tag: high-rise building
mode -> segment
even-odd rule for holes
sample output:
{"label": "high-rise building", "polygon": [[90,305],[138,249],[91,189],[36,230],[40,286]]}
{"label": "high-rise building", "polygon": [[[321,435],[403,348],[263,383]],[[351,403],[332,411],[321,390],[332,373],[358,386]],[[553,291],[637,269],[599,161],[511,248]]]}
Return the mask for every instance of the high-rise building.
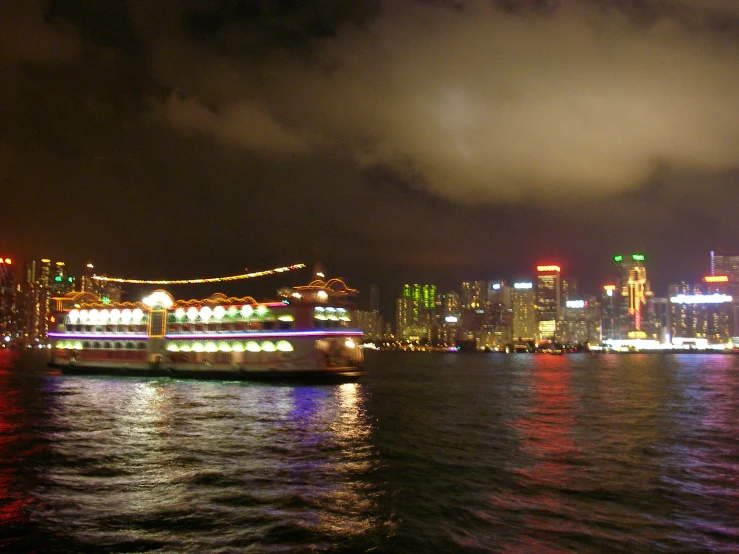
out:
{"label": "high-rise building", "polygon": [[[122,287],[115,283],[94,278],[94,267],[92,263],[88,263],[82,276],[80,287],[80,292],[91,292],[100,298],[105,304],[114,303],[118,303],[122,301]],[[315,270],[320,273],[320,270]]]}
{"label": "high-rise building", "polygon": [[18,333],[18,312],[15,300],[15,267],[11,258],[0,256],[0,347],[5,346],[16,338]]}
{"label": "high-rise building", "polygon": [[452,290],[448,292],[443,295],[443,307],[442,309],[443,313],[443,317],[453,316],[459,318],[461,314],[460,296],[457,292]]}
{"label": "high-rise building", "polygon": [[383,338],[384,328],[384,322],[378,311],[356,311],[353,313],[357,328],[361,329],[364,333],[364,341],[378,341]]}
{"label": "high-rise building", "polygon": [[602,340],[619,340],[621,336],[620,330],[619,311],[620,298],[617,285],[613,284],[608,284],[603,286],[603,290],[601,298],[601,320]]}
{"label": "high-rise building", "polygon": [[645,255],[634,253],[629,260],[622,255],[615,256],[613,260],[620,264],[621,271],[620,282],[620,291],[622,303],[621,320],[621,330],[622,338],[645,338],[650,335],[649,327],[652,323],[649,319],[647,311],[647,303],[652,294],[650,284],[647,278],[647,271],[644,265]]}
{"label": "high-rise building", "polygon": [[718,252],[710,251],[710,276],[727,276],[728,280],[727,293],[733,296],[739,297],[739,254],[735,253]]}
{"label": "high-rise building", "polygon": [[380,295],[379,286],[373,283],[370,287],[370,305],[369,307],[370,311],[379,313],[380,309]]}
{"label": "high-rise building", "polygon": [[676,292],[686,288],[673,285],[670,289],[670,296],[669,321],[671,338],[673,345],[691,345],[695,347],[702,348],[709,344],[727,344],[732,336],[734,315],[732,307],[731,296],[719,293],[704,294],[700,286],[693,287],[690,293]]}
{"label": "high-rise building", "polygon": [[511,293],[512,315],[512,340],[536,340],[537,332],[536,301],[536,295],[532,283],[528,282],[520,282],[514,283]]}
{"label": "high-rise building", "polygon": [[52,295],[51,284],[52,275],[51,260],[47,258],[41,259],[40,270],[40,275],[35,284],[35,296],[36,302],[35,309],[36,313],[35,324],[35,329],[32,330],[32,343],[42,343],[46,341],[48,330],[48,320],[50,313],[50,300]]}
{"label": "high-rise building", "polygon": [[538,265],[537,270],[536,293],[536,304],[538,327],[537,338],[554,340],[556,332],[556,321],[561,318],[561,297],[560,276],[561,270],[560,266],[554,265]]}
{"label": "high-rise building", "polygon": [[428,284],[404,284],[402,295],[398,300],[396,315],[397,328],[396,337],[406,340],[431,339],[435,320],[435,313],[437,301],[436,286]]}
{"label": "high-rise building", "polygon": [[561,279],[561,292],[560,309],[569,300],[576,300],[581,298],[582,296],[579,291],[579,284],[576,278],[569,277]]}
{"label": "high-rise building", "polygon": [[70,292],[74,291],[75,287],[75,278],[67,273],[65,262],[56,262],[55,265],[53,278],[49,284],[50,289],[53,296],[63,296]]}
{"label": "high-rise building", "polygon": [[486,314],[486,326],[492,326],[495,339],[496,346],[505,345],[511,342],[512,336],[512,314],[511,287],[507,285],[505,281],[500,280],[488,282],[488,286]]}
{"label": "high-rise building", "polygon": [[486,300],[487,285],[486,281],[470,281],[462,283],[461,302],[463,310],[471,310],[484,309]]}

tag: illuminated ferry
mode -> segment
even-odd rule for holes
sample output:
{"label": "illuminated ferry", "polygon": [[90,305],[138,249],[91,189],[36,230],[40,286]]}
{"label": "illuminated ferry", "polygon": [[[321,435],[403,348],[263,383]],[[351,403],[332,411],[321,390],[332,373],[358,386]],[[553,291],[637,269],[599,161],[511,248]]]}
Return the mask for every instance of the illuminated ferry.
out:
{"label": "illuminated ferry", "polygon": [[232,379],[282,378],[327,376],[352,378],[360,375],[363,355],[358,345],[363,333],[352,327],[352,306],[348,299],[357,292],[338,279],[316,280],[306,286],[278,290],[278,300],[258,302],[251,297],[235,298],[218,293],[202,300],[175,300],[169,292],[160,288],[136,303],[105,304],[91,292],[75,292],[53,300],[54,311],[50,318],[51,365],[69,374],[140,375]]}

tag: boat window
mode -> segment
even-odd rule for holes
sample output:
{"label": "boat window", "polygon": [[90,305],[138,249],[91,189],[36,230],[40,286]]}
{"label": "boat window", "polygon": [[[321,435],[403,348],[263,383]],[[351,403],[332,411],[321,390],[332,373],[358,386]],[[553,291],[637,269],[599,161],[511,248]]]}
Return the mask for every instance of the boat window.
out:
{"label": "boat window", "polygon": [[291,321],[280,321],[279,324],[279,330],[289,330],[293,328],[293,322]]}
{"label": "boat window", "polygon": [[266,330],[273,330],[275,327],[275,322],[273,321],[267,321],[263,322],[263,329]]}

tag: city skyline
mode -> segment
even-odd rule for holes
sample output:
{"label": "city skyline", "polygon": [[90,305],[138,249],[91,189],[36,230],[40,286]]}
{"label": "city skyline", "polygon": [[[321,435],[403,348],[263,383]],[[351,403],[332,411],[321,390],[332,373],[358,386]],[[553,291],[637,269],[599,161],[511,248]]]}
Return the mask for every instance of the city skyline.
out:
{"label": "city skyline", "polygon": [[231,274],[318,259],[353,284],[392,292],[406,282],[429,281],[445,289],[465,280],[523,276],[543,259],[560,265],[592,291],[611,270],[614,253],[643,252],[650,261],[650,278],[658,290],[679,279],[697,281],[705,272],[707,251],[738,251],[739,223],[732,210],[739,202],[739,98],[739,10],[734,3],[709,0],[519,2],[471,0],[393,3],[380,1],[298,3],[276,0],[142,4],[56,1],[5,4],[0,9],[0,182],[2,255],[36,260],[50,255],[78,268],[91,261],[111,275],[169,278]]}
{"label": "city skyline", "polygon": [[[113,275],[89,262],[82,267],[78,268],[52,257],[39,259],[11,258],[0,252],[0,267],[15,285],[46,280],[56,296],[75,290],[103,290],[110,287],[115,298],[133,301],[157,288],[170,288],[177,298],[201,296],[219,292],[260,295],[266,297],[276,297],[276,289],[287,284],[304,284],[315,278],[346,278],[328,271],[320,261],[308,265],[302,264],[276,270],[264,268],[253,273],[234,276],[201,275],[196,277],[211,282],[199,283],[116,283],[116,279],[157,281],[162,276],[148,275]],[[556,288],[549,287],[555,296],[550,299],[548,311],[554,310],[553,318],[557,318],[556,307],[564,305],[558,294],[567,295],[563,288],[569,284],[574,286],[576,293],[571,298],[581,299],[602,294],[603,290],[622,278],[622,261],[632,260],[646,263],[650,270],[649,284],[653,283],[651,262],[643,253],[609,255],[611,272],[601,276],[594,286],[582,285],[579,276],[548,259],[541,260],[532,267],[507,274],[488,275],[484,278],[467,278],[454,282],[436,282],[421,275],[382,289],[377,283],[367,283],[359,287],[357,307],[363,310],[378,306],[380,312],[387,316],[395,312],[397,298],[409,295],[407,288],[424,282],[434,287],[434,294],[437,300],[450,293],[457,294],[462,306],[471,307],[464,301],[471,293],[464,290],[479,283],[486,288],[494,283],[531,285],[534,290],[540,287],[541,281],[556,277]],[[736,274],[736,267],[739,263],[739,253],[712,250],[706,256],[702,268],[694,268],[688,276],[678,276],[665,284],[651,285],[657,296],[669,296],[668,287],[683,284],[706,283],[706,277],[712,275],[723,276]],[[56,283],[49,276],[43,277],[44,267],[51,267],[55,267]],[[192,275],[168,276],[176,280],[194,280]],[[732,290],[736,287],[735,279],[729,278]],[[92,279],[93,275],[102,276],[103,280]]]}

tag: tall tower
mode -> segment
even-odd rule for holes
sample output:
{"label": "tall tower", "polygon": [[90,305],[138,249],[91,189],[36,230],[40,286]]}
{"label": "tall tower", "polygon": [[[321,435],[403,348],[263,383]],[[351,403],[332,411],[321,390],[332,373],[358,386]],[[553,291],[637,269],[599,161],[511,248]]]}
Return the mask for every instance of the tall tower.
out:
{"label": "tall tower", "polygon": [[535,301],[536,297],[532,283],[527,282],[514,283],[511,293],[512,315],[512,336],[513,340],[522,339],[535,340],[537,333],[536,306]]}
{"label": "tall tower", "polygon": [[561,287],[560,278],[561,268],[557,265],[537,265],[536,300],[537,318],[539,326],[539,334],[540,338],[554,340],[556,329],[556,321],[562,318],[561,299]]}
{"label": "tall tower", "polygon": [[652,295],[650,284],[647,278],[647,271],[644,265],[645,255],[636,253],[631,255],[631,259],[626,259],[621,255],[615,256],[614,260],[621,265],[621,281],[620,285],[622,302],[623,330],[628,338],[646,338],[647,309],[647,301]]}
{"label": "tall tower", "polygon": [[50,259],[46,258],[41,260],[40,275],[36,284],[36,328],[33,333],[33,341],[36,343],[45,342],[48,334],[48,319],[50,312],[51,284],[52,272]]}
{"label": "tall tower", "polygon": [[15,287],[14,266],[11,257],[0,257],[0,343],[0,347],[7,345],[10,341],[14,339],[18,331],[17,326],[17,308],[15,302]]}

